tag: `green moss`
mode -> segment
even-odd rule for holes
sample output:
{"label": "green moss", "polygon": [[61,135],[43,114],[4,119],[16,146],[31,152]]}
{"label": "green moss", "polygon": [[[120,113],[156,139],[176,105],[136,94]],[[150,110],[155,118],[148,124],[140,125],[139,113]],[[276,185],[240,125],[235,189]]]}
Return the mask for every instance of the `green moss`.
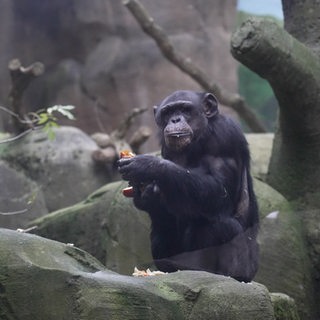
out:
{"label": "green moss", "polygon": [[284,294],[280,293],[272,293],[271,295],[270,293],[272,303],[274,308],[275,316],[276,320],[299,320],[300,318],[298,314],[296,305],[294,300],[288,296]]}

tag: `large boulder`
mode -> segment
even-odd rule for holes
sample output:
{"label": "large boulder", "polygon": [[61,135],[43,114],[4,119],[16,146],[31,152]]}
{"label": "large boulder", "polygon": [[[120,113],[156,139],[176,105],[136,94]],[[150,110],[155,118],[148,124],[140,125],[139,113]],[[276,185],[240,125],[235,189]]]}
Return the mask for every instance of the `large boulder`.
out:
{"label": "large boulder", "polygon": [[[55,140],[49,140],[47,134],[41,130],[36,130],[20,139],[1,145],[0,152],[0,157],[10,168],[22,173],[30,179],[36,182],[35,191],[41,190],[45,199],[45,203],[49,212],[77,203],[83,199],[95,190],[113,179],[113,173],[112,166],[100,166],[95,163],[92,158],[92,154],[98,147],[94,141],[82,131],[74,127],[61,127],[55,130]],[[7,181],[1,178],[0,184],[2,190],[7,188]],[[11,197],[15,199],[16,195],[13,190]],[[6,210],[15,211],[14,206]],[[39,211],[39,215],[44,213]]]}
{"label": "large boulder", "polygon": [[38,187],[36,183],[30,179],[22,172],[17,171],[10,167],[7,162],[0,160],[0,206],[0,226],[10,228],[22,228],[27,226],[28,222],[42,215],[48,214],[45,198],[43,192],[40,187]]}
{"label": "large boulder", "polygon": [[281,317],[275,315],[268,290],[262,285],[255,283],[241,283],[230,278],[202,272],[186,271],[152,277],[136,278],[119,275],[107,270],[100,263],[87,253],[70,245],[60,243],[33,235],[20,233],[5,229],[0,229],[0,277],[1,283],[0,319],[22,319],[26,320],[43,319],[49,320],[64,319],[72,320],[137,319],[167,319],[177,320],[182,319],[197,320],[212,319],[253,320],[298,319],[286,316],[292,314],[290,307],[286,312],[281,307]]}
{"label": "large boulder", "polygon": [[260,257],[259,270],[254,280],[262,283],[267,286],[270,291],[275,292],[282,292],[287,294],[294,298],[298,306],[300,314],[303,319],[313,319],[312,315],[315,308],[310,298],[313,294],[313,288],[311,276],[311,267],[306,244],[303,235],[303,226],[299,213],[295,212],[292,207],[282,195],[272,188],[259,180],[255,180],[255,191],[258,197],[261,217],[259,236],[260,252]]}
{"label": "large boulder", "polygon": [[320,279],[320,231],[319,214],[319,210],[308,210],[303,212],[303,222],[305,225],[306,234],[308,242],[309,247],[309,251],[313,265],[315,266],[316,276],[317,279]]}
{"label": "large boulder", "polygon": [[149,218],[146,213],[138,210],[132,205],[132,200],[124,197],[120,191],[128,185],[124,182],[115,182],[104,186],[92,194],[85,200],[73,206],[59,210],[36,220],[31,223],[31,226],[37,225],[37,229],[32,231],[45,237],[67,243],[72,243],[90,253],[112,270],[124,274],[131,274],[135,266],[141,267],[148,266],[152,263],[152,259],[150,250],[149,231],[150,223]]}
{"label": "large boulder", "polygon": [[[91,253],[112,270],[125,274],[130,274],[135,266],[147,266],[153,264],[150,252],[149,229],[149,219],[146,214],[134,208],[131,199],[125,198],[120,191],[126,186],[126,182],[116,182],[105,186],[91,195],[84,201],[74,206],[57,211],[31,222],[38,227],[34,232],[46,237],[64,242],[70,242]],[[299,311],[303,313],[310,309],[308,296],[312,293],[310,282],[308,260],[301,233],[301,226],[286,199],[273,189],[259,180],[255,180],[254,184],[260,208],[261,224],[259,237],[260,249],[260,265],[256,280],[264,284],[273,291],[286,293],[298,301]]]}

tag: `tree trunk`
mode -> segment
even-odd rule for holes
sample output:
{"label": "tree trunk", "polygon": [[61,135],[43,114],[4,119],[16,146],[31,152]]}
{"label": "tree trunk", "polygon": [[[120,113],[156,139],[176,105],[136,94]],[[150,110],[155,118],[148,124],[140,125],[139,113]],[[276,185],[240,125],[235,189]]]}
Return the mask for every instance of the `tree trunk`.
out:
{"label": "tree trunk", "polygon": [[[234,57],[262,77],[268,80],[274,91],[279,103],[279,119],[274,141],[267,182],[284,195],[290,200],[294,200],[299,206],[303,224],[305,229],[310,257],[314,267],[314,293],[310,292],[310,301],[318,306],[320,284],[319,279],[320,269],[319,265],[320,245],[319,232],[320,180],[320,39],[318,31],[320,27],[320,13],[318,1],[314,0],[282,0],[285,20],[285,30],[272,21],[254,18],[248,20],[234,34],[231,43],[231,51]],[[312,316],[310,310],[310,319],[319,319],[315,316]]]}
{"label": "tree trunk", "polygon": [[[280,107],[279,118],[279,126],[276,133],[271,161],[269,169],[268,182],[275,188],[290,199],[307,198],[320,192],[320,105],[320,97],[319,93],[320,83],[320,62],[316,53],[293,37],[275,23],[268,20],[256,19],[249,19],[232,37],[232,53],[234,57],[261,76],[269,81],[279,102]],[[310,205],[318,207],[319,203],[315,196]]]}
{"label": "tree trunk", "polygon": [[297,39],[319,54],[320,48],[320,39],[319,35],[320,17],[319,2],[316,0],[303,0],[305,1],[297,0],[282,0],[282,4],[284,16],[284,26],[287,31]]}

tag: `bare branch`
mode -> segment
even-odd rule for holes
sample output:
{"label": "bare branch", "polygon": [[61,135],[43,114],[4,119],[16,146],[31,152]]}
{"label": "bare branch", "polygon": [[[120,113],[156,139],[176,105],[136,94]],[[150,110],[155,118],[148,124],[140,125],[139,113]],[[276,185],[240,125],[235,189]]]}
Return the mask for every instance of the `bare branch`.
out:
{"label": "bare branch", "polygon": [[141,126],[132,136],[130,140],[129,139],[129,144],[132,149],[134,153],[138,154],[140,146],[147,140],[148,140],[151,135],[152,132],[150,128],[145,126]]}
{"label": "bare branch", "polygon": [[0,215],[6,216],[11,215],[15,215],[25,213],[29,210],[26,208],[27,209],[17,210],[19,211],[5,212],[0,212]]}
{"label": "bare branch", "polygon": [[37,226],[32,226],[26,229],[19,228],[15,231],[22,233],[29,233],[29,232],[34,230],[37,229]]}
{"label": "bare branch", "polygon": [[38,121],[37,114],[33,113],[29,113],[31,114],[36,118],[35,120],[27,119],[28,120],[23,119],[17,114],[10,110],[2,106],[0,106],[0,111],[2,111],[9,114],[12,117],[17,119],[20,123],[25,124],[26,124],[32,127],[34,123],[36,123]]}
{"label": "bare branch", "polygon": [[[32,128],[25,130],[27,131],[24,131],[17,135],[16,136],[1,140],[0,139],[0,144],[3,144],[15,141],[30,133],[36,129],[39,129],[40,127],[35,127],[36,128]],[[41,125],[41,129],[42,127]]]}
{"label": "bare branch", "polygon": [[191,59],[182,55],[176,51],[168,36],[166,34],[161,27],[155,24],[154,20],[148,13],[141,3],[137,0],[123,0],[123,4],[128,8],[139,24],[144,32],[154,39],[157,45],[164,56],[181,70],[187,74],[198,83],[206,90],[214,93],[222,104],[229,106],[238,112],[241,117],[254,132],[267,132],[262,122],[257,118],[255,114],[246,104],[243,98],[242,98],[237,94],[232,94],[221,89],[219,85],[210,81],[205,73],[191,61]]}
{"label": "bare branch", "polygon": [[111,133],[112,137],[116,139],[122,139],[124,138],[134,119],[135,118],[139,115],[147,111],[147,108],[133,108],[132,111],[124,120],[115,131]]}

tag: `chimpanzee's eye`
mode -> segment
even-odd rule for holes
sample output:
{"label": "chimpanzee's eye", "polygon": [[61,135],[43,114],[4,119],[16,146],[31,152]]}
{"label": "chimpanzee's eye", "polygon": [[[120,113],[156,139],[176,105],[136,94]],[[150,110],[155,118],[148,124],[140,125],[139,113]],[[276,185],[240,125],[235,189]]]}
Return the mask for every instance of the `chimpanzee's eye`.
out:
{"label": "chimpanzee's eye", "polygon": [[194,113],[195,108],[194,107],[192,104],[183,104],[180,109],[183,114],[187,120],[188,119],[191,118],[193,113]]}
{"label": "chimpanzee's eye", "polygon": [[192,106],[188,104],[186,104],[182,105],[182,108],[181,108],[184,113],[190,113],[192,109]]}
{"label": "chimpanzee's eye", "polygon": [[182,109],[183,107],[183,112],[185,112],[191,114],[195,112],[195,111],[199,109],[197,108],[196,108],[194,104],[190,102],[185,102],[184,104],[183,102]]}
{"label": "chimpanzee's eye", "polygon": [[161,110],[161,118],[162,124],[167,124],[171,116],[172,112],[173,111],[169,109],[171,108],[163,108],[165,109]]}

